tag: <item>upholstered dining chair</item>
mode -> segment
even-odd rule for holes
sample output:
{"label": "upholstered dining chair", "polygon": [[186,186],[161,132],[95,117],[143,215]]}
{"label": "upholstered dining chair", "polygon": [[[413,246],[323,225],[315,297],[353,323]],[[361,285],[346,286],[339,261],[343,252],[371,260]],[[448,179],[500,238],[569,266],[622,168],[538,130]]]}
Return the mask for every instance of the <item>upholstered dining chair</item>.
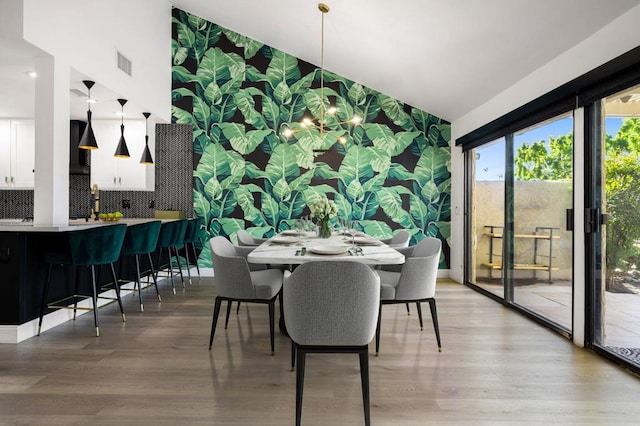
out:
{"label": "upholstered dining chair", "polygon": [[379,307],[380,289],[379,278],[369,266],[355,262],[339,261],[314,261],[299,266],[285,280],[283,286],[283,303],[285,324],[292,341],[292,366],[296,364],[296,425],[300,425],[305,368],[305,358],[307,353],[355,353],[359,354],[365,424],[370,425],[370,409],[368,355],[368,346],[375,333]]}
{"label": "upholstered dining chair", "polygon": [[385,239],[379,240],[382,242],[394,248],[408,247],[410,240],[411,236],[409,232],[403,229],[396,233],[393,237]]}
{"label": "upholstered dining chair", "polygon": [[[246,257],[248,253],[256,247],[269,239],[267,238],[262,238],[254,237],[245,230],[238,230],[236,234],[237,239],[239,247],[236,247],[237,250],[242,250],[243,255]],[[266,265],[254,264],[250,264],[250,270],[259,270],[267,268],[270,269],[277,269],[284,270],[288,269],[288,265],[276,265],[272,264]],[[238,311],[240,307],[240,304],[238,304]]]}
{"label": "upholstered dining chair", "polygon": [[251,271],[245,257],[237,251],[233,244],[224,237],[215,236],[210,241],[214,272],[214,279],[216,294],[210,338],[209,349],[212,348],[216,327],[222,301],[227,301],[227,308],[225,325],[227,329],[232,301],[268,304],[269,316],[271,353],[274,354],[274,335],[275,301],[281,293],[283,274],[279,269],[268,269],[256,271]]}
{"label": "upholstered dining chair", "polygon": [[376,333],[376,356],[379,352],[382,305],[399,303],[406,304],[416,302],[421,330],[423,327],[423,323],[421,307],[421,302],[428,302],[429,304],[439,351],[442,350],[437,315],[435,295],[437,275],[441,249],[441,241],[436,238],[427,237],[411,248],[409,254],[405,254],[406,258],[400,272],[385,270],[377,270],[380,280],[380,311]]}
{"label": "upholstered dining chair", "polygon": [[250,246],[248,247],[254,246],[254,247],[259,245],[268,240],[265,238],[258,238],[251,235],[245,230],[238,230],[236,234],[237,240],[239,246]]}

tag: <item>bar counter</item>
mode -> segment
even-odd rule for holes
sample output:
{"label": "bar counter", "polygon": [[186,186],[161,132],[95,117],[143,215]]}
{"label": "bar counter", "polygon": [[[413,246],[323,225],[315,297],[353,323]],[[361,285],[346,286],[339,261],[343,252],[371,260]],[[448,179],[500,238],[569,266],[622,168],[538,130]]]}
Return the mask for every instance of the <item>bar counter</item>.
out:
{"label": "bar counter", "polygon": [[[36,226],[31,222],[4,219],[0,220],[0,343],[18,343],[36,334],[40,304],[48,267],[43,260],[45,252],[66,245],[66,232],[100,226],[108,226],[118,223],[133,224],[156,220],[151,218],[127,218],[116,222],[88,221],[83,219],[71,220],[66,225]],[[73,268],[55,268],[49,295],[51,300],[61,299],[74,293]],[[115,266],[123,271],[121,278],[128,279],[133,276],[129,271],[133,263],[124,261]],[[90,276],[86,274],[81,276],[80,294],[90,294]],[[100,284],[105,284],[110,281],[110,273],[105,270],[100,276]],[[86,268],[80,268],[83,275]],[[86,289],[81,286],[87,284]]]}

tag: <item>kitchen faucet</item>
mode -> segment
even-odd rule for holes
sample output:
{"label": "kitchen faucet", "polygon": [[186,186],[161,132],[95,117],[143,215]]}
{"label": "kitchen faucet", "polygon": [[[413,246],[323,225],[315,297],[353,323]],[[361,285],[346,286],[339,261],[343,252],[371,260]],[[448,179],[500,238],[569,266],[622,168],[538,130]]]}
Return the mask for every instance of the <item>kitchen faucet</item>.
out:
{"label": "kitchen faucet", "polygon": [[91,216],[94,220],[98,220],[99,218],[99,199],[100,201],[99,195],[98,184],[93,184],[92,188],[91,189],[91,196],[93,204],[93,206],[91,209]]}

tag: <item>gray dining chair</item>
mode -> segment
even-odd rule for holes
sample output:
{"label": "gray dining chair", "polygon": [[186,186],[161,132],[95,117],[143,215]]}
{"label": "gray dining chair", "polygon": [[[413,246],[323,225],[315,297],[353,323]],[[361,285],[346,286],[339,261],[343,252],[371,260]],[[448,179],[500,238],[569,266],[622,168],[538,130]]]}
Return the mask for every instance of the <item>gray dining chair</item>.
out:
{"label": "gray dining chair", "polygon": [[415,302],[417,308],[421,330],[423,329],[423,323],[421,307],[421,302],[428,302],[429,304],[439,351],[442,351],[437,315],[435,296],[437,275],[441,249],[441,241],[436,238],[427,237],[411,248],[410,252],[405,253],[405,261],[400,272],[385,270],[377,270],[380,280],[380,310],[376,334],[376,356],[379,352],[381,319],[383,305],[400,303],[407,304]]}
{"label": "gray dining chair", "polygon": [[390,246],[390,247],[397,248],[408,247],[410,241],[411,235],[407,230],[402,229],[396,233],[393,237],[385,239],[379,240],[382,242]]}
{"label": "gray dining chair", "polygon": [[225,325],[227,329],[232,301],[264,304],[268,305],[269,315],[271,353],[274,354],[274,332],[275,300],[281,293],[283,274],[279,269],[270,269],[255,271],[251,271],[245,257],[237,251],[233,244],[224,237],[215,236],[210,241],[214,272],[214,279],[216,294],[210,338],[209,349],[212,348],[216,327],[222,301],[227,301],[227,308]]}
{"label": "gray dining chair", "polygon": [[254,247],[259,245],[268,240],[265,238],[258,238],[251,235],[245,230],[238,230],[236,234],[237,240],[239,246],[250,246],[248,247],[254,246]]}
{"label": "gray dining chair", "polygon": [[375,333],[379,307],[380,289],[379,278],[369,266],[351,261],[316,261],[300,265],[285,280],[283,286],[283,307],[286,327],[292,341],[292,366],[296,364],[296,425],[300,425],[301,417],[306,353],[355,353],[359,354],[365,424],[370,425],[369,379],[368,362],[368,346]]}

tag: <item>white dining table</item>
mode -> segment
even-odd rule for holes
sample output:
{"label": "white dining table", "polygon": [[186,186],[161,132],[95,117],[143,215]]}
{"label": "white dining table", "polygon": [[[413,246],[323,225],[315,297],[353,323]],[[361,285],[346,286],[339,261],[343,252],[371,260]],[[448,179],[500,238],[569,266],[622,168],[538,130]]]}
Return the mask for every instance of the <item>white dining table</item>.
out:
{"label": "white dining table", "polygon": [[300,264],[315,261],[329,260],[336,261],[354,261],[370,265],[404,264],[405,259],[403,254],[374,238],[361,234],[356,235],[352,242],[352,236],[335,233],[329,238],[318,238],[315,233],[307,232],[286,231],[271,238],[255,248],[247,257],[247,262],[262,264]]}
{"label": "white dining table", "polygon": [[[403,254],[378,240],[364,234],[358,234],[354,237],[335,232],[330,238],[320,238],[313,232],[297,232],[292,230],[283,232],[269,239],[258,246],[247,255],[247,261],[250,263],[278,265],[297,265],[309,262],[326,260],[339,261],[353,261],[374,266],[379,265],[402,264],[406,261]],[[279,327],[281,332],[287,335],[282,304],[280,304],[280,314]]]}

